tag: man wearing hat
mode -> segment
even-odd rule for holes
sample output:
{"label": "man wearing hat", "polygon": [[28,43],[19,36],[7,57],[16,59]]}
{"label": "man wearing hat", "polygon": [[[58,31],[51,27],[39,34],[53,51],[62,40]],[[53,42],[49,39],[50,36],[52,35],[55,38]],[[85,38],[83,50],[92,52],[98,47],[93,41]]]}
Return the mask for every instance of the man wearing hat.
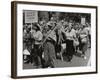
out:
{"label": "man wearing hat", "polygon": [[53,67],[51,68],[55,67],[54,63],[56,58],[55,53],[55,45],[56,39],[55,26],[52,26],[52,23],[51,25],[49,21],[47,24],[47,26],[49,29],[49,30],[46,35],[45,38],[46,40],[44,46],[44,68],[47,67]]}

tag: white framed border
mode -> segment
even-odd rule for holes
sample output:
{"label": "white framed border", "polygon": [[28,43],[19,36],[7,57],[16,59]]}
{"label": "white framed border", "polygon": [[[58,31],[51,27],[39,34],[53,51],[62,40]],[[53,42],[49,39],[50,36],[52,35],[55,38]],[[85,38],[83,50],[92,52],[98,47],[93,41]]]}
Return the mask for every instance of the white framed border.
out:
{"label": "white framed border", "polygon": [[[97,28],[96,21],[96,8],[92,8],[80,7],[62,6],[58,6],[46,5],[42,5],[26,4],[17,4],[17,76],[32,76],[47,75],[58,74],[62,74],[66,73],[64,74],[77,73],[81,73],[96,72],[96,44],[97,46],[96,41],[97,43],[96,38],[96,26]],[[81,67],[71,67],[61,68],[57,69],[59,68],[43,69],[34,69],[32,70],[33,69],[29,70],[31,69],[25,70],[23,68],[23,55],[22,57],[23,53],[22,51],[23,49],[23,43],[22,45],[23,41],[22,38],[23,32],[22,34],[23,29],[22,31],[23,27],[23,14],[22,16],[23,10],[35,10],[39,11],[37,10],[42,11],[53,11],[66,12],[81,13],[91,13],[91,47],[92,45],[91,50],[91,66]]]}

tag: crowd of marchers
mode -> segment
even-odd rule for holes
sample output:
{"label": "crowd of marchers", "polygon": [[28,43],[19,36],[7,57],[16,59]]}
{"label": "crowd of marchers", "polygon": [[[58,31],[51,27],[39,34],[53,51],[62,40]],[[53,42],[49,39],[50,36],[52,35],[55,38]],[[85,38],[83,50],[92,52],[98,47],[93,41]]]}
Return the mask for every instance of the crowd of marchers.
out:
{"label": "crowd of marchers", "polygon": [[64,56],[66,56],[68,62],[71,62],[73,58],[73,54],[74,56],[77,52],[78,53],[82,55],[79,57],[86,59],[86,53],[87,49],[91,47],[91,24],[87,22],[84,23],[86,24],[77,23],[72,21],[72,20],[68,22],[69,21],[63,20],[55,21],[52,17],[50,20],[46,22],[45,20],[41,20],[41,21],[28,24],[27,23],[23,25],[23,59],[24,63],[30,63],[37,68],[47,68],[49,67],[54,68],[55,66],[55,60],[59,58],[63,61],[64,61]]}

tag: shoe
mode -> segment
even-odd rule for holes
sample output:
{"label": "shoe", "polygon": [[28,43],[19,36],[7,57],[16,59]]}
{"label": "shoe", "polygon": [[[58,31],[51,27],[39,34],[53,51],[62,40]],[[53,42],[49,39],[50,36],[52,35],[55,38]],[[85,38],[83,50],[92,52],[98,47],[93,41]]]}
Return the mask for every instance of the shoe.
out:
{"label": "shoe", "polygon": [[25,63],[26,64],[27,64],[31,61],[28,60],[23,62]]}
{"label": "shoe", "polygon": [[46,68],[50,68],[52,67],[48,67]]}
{"label": "shoe", "polygon": [[84,55],[81,55],[82,58],[86,60],[88,58]]}
{"label": "shoe", "polygon": [[84,57],[85,61],[87,59],[85,55]]}

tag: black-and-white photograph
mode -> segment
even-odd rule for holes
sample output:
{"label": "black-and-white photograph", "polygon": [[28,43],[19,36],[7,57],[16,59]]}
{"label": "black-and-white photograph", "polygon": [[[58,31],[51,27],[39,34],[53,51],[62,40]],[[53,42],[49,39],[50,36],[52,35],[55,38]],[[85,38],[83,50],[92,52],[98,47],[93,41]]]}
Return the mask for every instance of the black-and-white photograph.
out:
{"label": "black-and-white photograph", "polygon": [[23,37],[22,35],[23,43],[23,69],[30,69],[51,68],[77,67],[91,66],[92,62],[91,64],[91,13],[83,13],[67,12],[49,11],[30,10],[23,10]]}
{"label": "black-and-white photograph", "polygon": [[78,74],[76,75],[82,74],[86,74],[97,73],[97,34],[97,6],[73,5],[59,4],[45,3],[25,2],[13,2],[12,5],[12,56],[12,70],[11,70],[13,78],[22,77],[35,77],[56,76],[71,75]]}

